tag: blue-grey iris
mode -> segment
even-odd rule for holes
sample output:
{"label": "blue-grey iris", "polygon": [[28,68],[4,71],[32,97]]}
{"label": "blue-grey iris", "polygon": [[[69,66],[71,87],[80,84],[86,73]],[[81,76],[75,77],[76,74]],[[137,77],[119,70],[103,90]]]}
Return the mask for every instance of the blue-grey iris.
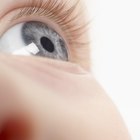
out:
{"label": "blue-grey iris", "polygon": [[59,60],[68,61],[68,49],[65,41],[59,33],[49,26],[41,22],[33,21],[29,22],[27,22],[18,24],[12,27],[3,34],[0,39],[0,52],[9,53],[16,55],[32,55],[46,57]]}
{"label": "blue-grey iris", "polygon": [[33,43],[38,47],[39,51],[36,55],[50,58],[64,60],[64,61],[68,61],[68,54],[65,41],[64,40],[57,32],[45,24],[41,22],[31,21],[32,22],[27,22],[23,24],[21,31],[21,35],[24,43],[25,43],[26,46],[32,43]]}

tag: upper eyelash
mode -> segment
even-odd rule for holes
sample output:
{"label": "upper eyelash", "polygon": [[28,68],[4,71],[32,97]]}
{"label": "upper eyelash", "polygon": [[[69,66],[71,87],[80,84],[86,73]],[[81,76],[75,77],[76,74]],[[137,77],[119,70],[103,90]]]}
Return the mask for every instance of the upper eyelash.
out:
{"label": "upper eyelash", "polygon": [[[87,32],[87,25],[90,23],[82,24],[80,22],[81,18],[80,16],[81,14],[82,13],[76,12],[78,7],[80,3],[80,0],[78,0],[73,4],[69,7],[66,6],[69,5],[70,0],[61,0],[61,2],[57,0],[48,0],[45,2],[42,0],[27,0],[27,1],[24,8],[21,8],[20,12],[13,18],[14,20],[24,16],[33,16],[31,15],[45,16],[49,18],[54,20],[54,22],[56,22],[64,32],[67,38],[68,42],[72,47],[72,44],[80,45],[86,45],[90,43],[87,41],[82,42],[77,40],[81,37],[81,35],[86,32]],[[82,10],[81,11],[79,10],[81,12]]]}

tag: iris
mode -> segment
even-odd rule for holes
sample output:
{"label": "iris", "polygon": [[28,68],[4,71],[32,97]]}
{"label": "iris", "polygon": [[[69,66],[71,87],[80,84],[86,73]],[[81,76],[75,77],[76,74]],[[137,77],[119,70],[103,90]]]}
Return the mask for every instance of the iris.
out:
{"label": "iris", "polygon": [[68,53],[67,46],[63,38],[52,28],[45,24],[41,22],[35,21],[29,21],[31,22],[27,22],[18,24],[11,28],[1,37],[0,42],[0,52],[6,52],[10,53],[17,52],[19,49],[21,54],[23,53],[21,52],[23,48],[26,48],[31,45],[30,44],[34,43],[39,51],[35,54],[32,54],[32,55],[44,57],[61,60],[66,61],[68,61]]}

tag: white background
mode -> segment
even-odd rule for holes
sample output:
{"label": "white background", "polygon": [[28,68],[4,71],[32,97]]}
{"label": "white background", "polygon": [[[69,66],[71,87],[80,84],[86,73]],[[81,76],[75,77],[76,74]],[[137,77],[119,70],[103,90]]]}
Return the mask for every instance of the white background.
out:
{"label": "white background", "polygon": [[88,5],[88,9],[90,13],[91,17],[93,17],[91,32],[92,37],[93,59],[93,70],[98,80],[116,104],[122,115],[127,125],[132,136],[133,140],[140,140],[140,0],[85,0]]}

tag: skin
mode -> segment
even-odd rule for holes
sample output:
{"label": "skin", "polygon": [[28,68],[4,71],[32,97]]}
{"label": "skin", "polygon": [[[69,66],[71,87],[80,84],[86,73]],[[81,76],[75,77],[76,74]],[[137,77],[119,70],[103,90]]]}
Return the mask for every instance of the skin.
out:
{"label": "skin", "polygon": [[[10,55],[0,54],[0,116],[0,139],[3,140],[10,140],[15,138],[23,140],[56,140],[129,140],[131,139],[127,129],[120,115],[115,106],[108,96],[104,90],[96,80],[93,75],[80,65],[68,62],[62,62],[45,58],[35,57],[16,56]],[[1,17],[8,8],[9,3],[13,3],[15,0],[3,0],[0,5],[1,13]],[[5,24],[0,25],[1,31],[4,25]],[[6,138],[4,139],[4,134]]]}

